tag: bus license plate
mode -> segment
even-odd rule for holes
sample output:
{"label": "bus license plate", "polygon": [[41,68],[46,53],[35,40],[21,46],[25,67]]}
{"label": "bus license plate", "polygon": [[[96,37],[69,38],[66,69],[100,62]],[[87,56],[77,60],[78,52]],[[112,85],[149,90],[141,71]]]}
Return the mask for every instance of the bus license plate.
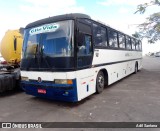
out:
{"label": "bus license plate", "polygon": [[46,94],[46,90],[44,89],[38,89],[38,93],[42,94]]}

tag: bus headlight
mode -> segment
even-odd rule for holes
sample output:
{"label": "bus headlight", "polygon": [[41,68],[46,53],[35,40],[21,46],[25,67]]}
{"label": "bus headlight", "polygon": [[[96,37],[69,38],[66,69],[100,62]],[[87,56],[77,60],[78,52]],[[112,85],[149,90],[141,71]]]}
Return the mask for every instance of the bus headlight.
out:
{"label": "bus headlight", "polygon": [[24,81],[29,81],[29,79],[30,78],[26,77],[21,76],[21,80]]}
{"label": "bus headlight", "polygon": [[72,80],[68,79],[69,80],[65,79],[56,79],[54,80],[55,84],[73,84]]}

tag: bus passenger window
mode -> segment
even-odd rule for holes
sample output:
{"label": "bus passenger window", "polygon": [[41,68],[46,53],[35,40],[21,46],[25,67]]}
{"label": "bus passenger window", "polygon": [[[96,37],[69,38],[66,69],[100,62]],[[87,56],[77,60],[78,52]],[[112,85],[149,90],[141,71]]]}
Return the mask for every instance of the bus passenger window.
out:
{"label": "bus passenger window", "polygon": [[135,41],[136,40],[132,39],[132,50],[135,50]]}
{"label": "bus passenger window", "polygon": [[139,46],[141,52],[142,49],[142,43],[143,42],[139,41]]}
{"label": "bus passenger window", "polygon": [[109,46],[115,48],[119,47],[118,46],[117,33],[117,32],[111,29],[109,29],[108,32],[109,42]]}
{"label": "bus passenger window", "polygon": [[131,38],[127,36],[126,37],[126,47],[127,49],[131,49]]}
{"label": "bus passenger window", "polygon": [[140,44],[138,40],[136,40],[136,50],[140,50]]}
{"label": "bus passenger window", "polygon": [[125,36],[124,35],[119,33],[118,35],[119,37],[119,47],[121,48],[125,48]]}
{"label": "bus passenger window", "polygon": [[107,47],[107,36],[106,38],[107,34],[106,29],[107,28],[101,27],[101,30],[102,42],[101,46]]}
{"label": "bus passenger window", "polygon": [[94,23],[93,26],[93,37],[94,35],[93,39],[94,37],[94,42],[95,46],[100,46],[102,42],[101,34],[101,30],[100,26]]}
{"label": "bus passenger window", "polygon": [[103,47],[107,46],[107,39],[106,34],[106,30],[103,26],[102,28],[101,26],[94,23],[93,26],[93,30],[94,42],[95,46],[103,46]]}

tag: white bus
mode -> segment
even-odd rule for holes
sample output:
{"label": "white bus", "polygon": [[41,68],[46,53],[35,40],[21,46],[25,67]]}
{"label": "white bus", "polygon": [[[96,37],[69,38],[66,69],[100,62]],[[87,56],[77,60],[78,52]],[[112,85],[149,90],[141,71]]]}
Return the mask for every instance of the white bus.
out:
{"label": "white bus", "polygon": [[83,99],[92,94],[97,93],[101,93],[105,87],[127,76],[132,73],[136,72],[141,69],[142,65],[142,46],[140,41],[132,37],[103,24],[93,20],[87,15],[75,13],[76,14],[72,14],[62,15],[51,17],[34,22],[27,25],[25,29],[25,33],[23,47],[23,54],[21,64],[21,85],[26,93],[34,96],[52,99],[56,100],[69,101],[75,102]]}

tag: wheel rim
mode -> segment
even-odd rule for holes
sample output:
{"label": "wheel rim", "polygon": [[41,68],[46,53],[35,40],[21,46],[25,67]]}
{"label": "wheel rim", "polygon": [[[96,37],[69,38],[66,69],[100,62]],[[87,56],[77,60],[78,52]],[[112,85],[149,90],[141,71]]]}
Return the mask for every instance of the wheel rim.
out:
{"label": "wheel rim", "polygon": [[103,88],[104,86],[104,79],[102,75],[99,75],[98,80],[98,84],[100,88]]}

